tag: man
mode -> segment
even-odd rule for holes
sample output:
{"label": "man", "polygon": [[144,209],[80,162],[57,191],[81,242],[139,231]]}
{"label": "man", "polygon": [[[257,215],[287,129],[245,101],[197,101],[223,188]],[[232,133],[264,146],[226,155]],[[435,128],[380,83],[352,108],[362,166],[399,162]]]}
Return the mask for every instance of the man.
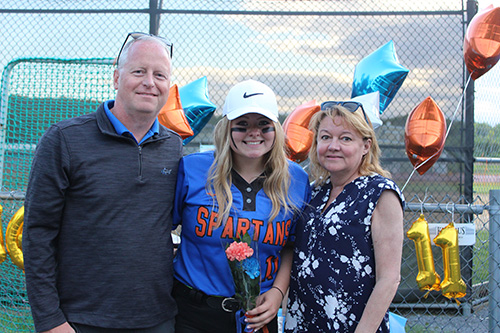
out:
{"label": "man", "polygon": [[172,332],[177,309],[171,294],[173,273],[172,264],[171,215],[178,163],[182,155],[182,141],[178,135],[159,124],[157,116],[162,106],[166,103],[170,87],[172,46],[159,37],[135,33],[129,35],[133,40],[124,46],[117,59],[117,68],[114,73],[115,100],[104,102],[94,113],[66,120],[51,126],[40,140],[33,162],[26,197],[23,242],[27,291],[36,330],[52,332]]}

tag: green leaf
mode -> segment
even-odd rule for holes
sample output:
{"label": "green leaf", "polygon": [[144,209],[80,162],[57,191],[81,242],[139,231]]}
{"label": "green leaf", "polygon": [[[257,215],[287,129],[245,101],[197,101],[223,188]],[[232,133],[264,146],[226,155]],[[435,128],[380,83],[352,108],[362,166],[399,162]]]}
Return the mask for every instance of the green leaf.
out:
{"label": "green leaf", "polygon": [[251,238],[248,232],[244,234],[242,238],[242,241],[246,243],[250,246],[251,242]]}

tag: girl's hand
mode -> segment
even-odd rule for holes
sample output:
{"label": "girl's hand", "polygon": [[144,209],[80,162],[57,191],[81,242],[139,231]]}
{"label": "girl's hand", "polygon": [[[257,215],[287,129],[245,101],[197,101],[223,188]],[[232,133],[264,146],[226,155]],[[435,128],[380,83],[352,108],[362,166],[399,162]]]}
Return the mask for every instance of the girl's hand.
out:
{"label": "girl's hand", "polygon": [[246,313],[247,318],[246,320],[248,323],[247,327],[253,329],[253,332],[255,332],[262,328],[268,323],[275,318],[278,312],[282,302],[283,297],[281,291],[275,288],[272,288],[257,298],[257,306],[251,310]]}

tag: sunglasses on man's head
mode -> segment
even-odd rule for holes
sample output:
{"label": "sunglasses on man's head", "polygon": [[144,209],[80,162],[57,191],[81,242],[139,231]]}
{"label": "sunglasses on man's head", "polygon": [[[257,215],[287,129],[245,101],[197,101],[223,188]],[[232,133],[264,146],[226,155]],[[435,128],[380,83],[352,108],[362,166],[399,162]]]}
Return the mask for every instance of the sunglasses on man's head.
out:
{"label": "sunglasses on man's head", "polygon": [[334,106],[338,105],[343,107],[349,111],[353,113],[359,109],[357,108],[361,108],[364,117],[367,123],[370,124],[368,120],[367,116],[361,103],[353,101],[326,101],[328,102],[323,102],[321,105],[321,110],[324,110],[332,108]]}
{"label": "sunglasses on man's head", "polygon": [[166,38],[159,36],[147,33],[139,32],[129,32],[120,50],[117,58],[116,59],[116,64],[118,67],[119,60],[123,50],[129,38],[132,37],[134,40],[142,36],[149,36],[157,38],[163,42],[166,46],[170,48],[170,56],[172,59],[173,53],[173,43],[169,42]]}

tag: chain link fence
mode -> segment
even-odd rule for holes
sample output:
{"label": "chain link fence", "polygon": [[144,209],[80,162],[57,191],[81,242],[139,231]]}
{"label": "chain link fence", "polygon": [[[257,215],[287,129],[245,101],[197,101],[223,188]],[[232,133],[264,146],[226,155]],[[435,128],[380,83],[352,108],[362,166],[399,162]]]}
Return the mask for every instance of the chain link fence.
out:
{"label": "chain link fence", "polygon": [[[405,231],[423,212],[429,223],[461,223],[475,226],[475,244],[460,247],[462,276],[468,287],[466,296],[459,305],[434,291],[425,299],[416,284],[417,266],[413,242],[405,238],[401,285],[391,310],[409,319],[406,327],[409,332],[488,332],[489,232],[489,190],[500,188],[498,179],[488,177],[499,174],[491,163],[482,168],[484,182],[479,182],[467,143],[467,134],[474,130],[467,126],[466,104],[462,101],[467,75],[463,64],[462,45],[467,19],[467,5],[476,2],[459,0],[407,2],[385,1],[381,3],[358,1],[154,1],[143,0],[76,1],[9,0],[0,3],[0,16],[5,32],[0,35],[0,65],[3,69],[1,103],[0,157],[3,213],[2,222],[3,234],[12,215],[22,206],[33,150],[40,136],[49,125],[61,119],[93,111],[101,101],[113,98],[112,62],[129,31],[152,31],[169,39],[174,43],[172,83],[181,87],[203,76],[207,77],[210,100],[218,107],[215,114],[200,134],[185,146],[185,153],[197,152],[203,145],[211,145],[213,127],[219,118],[225,96],[232,85],[249,77],[270,85],[277,94],[281,121],[298,106],[308,101],[345,100],[350,99],[355,64],[389,41],[393,41],[401,64],[409,69],[408,77],[390,105],[380,117],[384,123],[377,131],[383,154],[383,163],[400,187],[409,179],[413,168],[405,154],[404,129],[407,116],[425,97],[432,96],[445,115],[448,124],[453,123],[441,158],[423,175],[413,176],[404,192],[409,204],[405,213]],[[11,332],[33,331],[30,312],[25,292],[23,273],[7,259],[0,267],[0,331]],[[432,246],[437,271],[442,274],[442,256],[439,248]],[[498,107],[498,94],[487,93],[490,103]],[[485,129],[475,136],[484,136],[494,125],[486,121]],[[485,145],[481,156],[494,157]],[[488,73],[475,86],[476,91],[487,77]],[[475,209],[457,209],[471,204]]]}
{"label": "chain link fence", "polygon": [[484,196],[489,190],[500,188],[500,140],[497,139],[500,137],[500,66],[495,66],[475,83],[475,124],[474,129],[475,133],[474,152],[475,161],[474,166],[474,194]]}
{"label": "chain link fence", "polygon": [[[450,201],[448,197],[438,200],[431,195],[424,197],[415,196],[408,199],[408,205],[405,211],[405,232],[409,229],[422,213],[429,225],[430,239],[433,240],[441,229],[453,222],[459,233],[460,269],[462,279],[467,286],[466,295],[456,300],[445,297],[442,291],[420,291],[417,286],[415,267],[418,267],[416,248],[411,240],[405,239],[401,272],[402,278],[399,289],[391,307],[394,312],[408,319],[406,327],[408,332],[497,332],[500,328],[500,318],[491,318],[489,311],[489,288],[498,288],[498,281],[490,281],[489,253],[491,246],[498,247],[499,243],[490,232],[490,204],[497,205],[499,198],[487,198],[476,197],[474,201],[468,204],[459,204],[465,200]],[[445,270],[450,268],[445,266],[442,249],[432,243],[432,255],[436,273],[440,276],[442,282],[445,277]],[[498,264],[494,269],[498,270]]]}

